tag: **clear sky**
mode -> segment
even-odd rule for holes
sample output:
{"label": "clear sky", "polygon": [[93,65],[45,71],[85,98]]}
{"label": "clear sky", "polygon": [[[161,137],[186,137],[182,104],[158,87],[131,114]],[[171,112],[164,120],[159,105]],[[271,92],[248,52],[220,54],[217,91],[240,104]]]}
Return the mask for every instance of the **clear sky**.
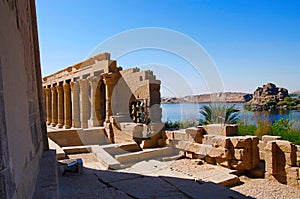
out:
{"label": "clear sky", "polygon": [[[300,90],[300,1],[296,0],[172,0],[158,0],[154,1],[138,0],[111,0],[107,1],[97,0],[36,0],[42,69],[43,76],[48,75],[85,59],[96,46],[108,38],[125,31],[138,28],[149,27],[160,27],[175,30],[194,40],[202,46],[213,60],[223,80],[225,91],[239,91],[252,93],[257,87],[267,82],[272,82],[279,86],[285,87],[292,91]],[[147,69],[147,65],[165,66],[172,69],[186,78],[191,90],[184,89],[176,95],[183,95],[207,93],[207,88],[201,77],[197,76],[188,62],[173,54],[157,50],[143,50],[130,53],[117,59],[118,63],[125,69],[138,66]],[[157,72],[157,77],[163,81],[168,75]],[[163,90],[163,95],[167,96],[173,93],[167,91],[167,84]]]}

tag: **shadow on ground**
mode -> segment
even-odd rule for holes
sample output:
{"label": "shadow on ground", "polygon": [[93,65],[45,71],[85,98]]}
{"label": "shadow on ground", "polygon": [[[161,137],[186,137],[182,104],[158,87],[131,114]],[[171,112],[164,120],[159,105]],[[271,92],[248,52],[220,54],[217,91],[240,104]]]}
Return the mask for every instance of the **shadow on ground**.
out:
{"label": "shadow on ground", "polygon": [[60,198],[82,198],[86,199],[99,198],[203,198],[207,199],[230,198],[232,199],[237,198],[251,198],[230,189],[211,182],[205,182],[197,180],[188,179],[164,176],[149,176],[131,173],[125,173],[124,171],[104,170],[97,170],[84,167],[82,174],[67,176],[63,176],[61,172],[58,170],[59,186],[59,190]]}

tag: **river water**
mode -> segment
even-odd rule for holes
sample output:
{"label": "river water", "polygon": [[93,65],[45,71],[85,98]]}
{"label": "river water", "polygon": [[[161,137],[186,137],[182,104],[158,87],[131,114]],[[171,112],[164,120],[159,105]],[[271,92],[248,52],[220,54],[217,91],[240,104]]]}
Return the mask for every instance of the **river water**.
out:
{"label": "river water", "polygon": [[[161,104],[162,112],[162,118],[163,122],[168,121],[186,121],[204,119],[204,118],[199,112],[201,107],[209,104],[202,103],[196,104],[198,103],[182,103],[180,104]],[[259,119],[264,121],[268,121],[273,122],[278,120],[281,118],[287,118],[293,123],[293,127],[300,129],[300,112],[295,110],[288,111],[284,112],[254,112],[248,111],[244,109],[244,103],[235,103],[235,107],[240,110],[239,119],[243,121],[244,123],[249,124],[256,124]],[[234,104],[228,104],[229,106]]]}

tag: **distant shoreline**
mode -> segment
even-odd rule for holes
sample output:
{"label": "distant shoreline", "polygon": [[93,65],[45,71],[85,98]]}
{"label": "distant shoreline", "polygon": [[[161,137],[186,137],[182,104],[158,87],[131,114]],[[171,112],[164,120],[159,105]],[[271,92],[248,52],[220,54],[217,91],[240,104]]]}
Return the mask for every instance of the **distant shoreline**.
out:
{"label": "distant shoreline", "polygon": [[[182,97],[165,97],[161,98],[161,103],[164,104],[169,104],[188,103],[211,103],[211,98],[215,98],[221,95],[221,93],[214,93],[212,94],[206,94],[194,95]],[[225,102],[228,103],[244,103],[250,101],[253,97],[253,95],[248,93],[236,92],[225,92]]]}

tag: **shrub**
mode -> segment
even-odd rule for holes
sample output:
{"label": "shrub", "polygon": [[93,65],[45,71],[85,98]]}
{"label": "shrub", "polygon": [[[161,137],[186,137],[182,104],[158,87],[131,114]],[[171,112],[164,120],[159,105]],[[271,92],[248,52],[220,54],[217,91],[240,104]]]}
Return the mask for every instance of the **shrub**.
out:
{"label": "shrub", "polygon": [[294,143],[295,144],[299,145],[300,143],[300,130],[298,129],[292,129],[293,123],[288,119],[281,118],[281,119],[273,123],[271,127],[272,131],[272,135],[279,136],[280,136],[285,140],[287,140]]}
{"label": "shrub", "polygon": [[291,97],[288,96],[284,98],[284,101],[289,102],[292,100]]}
{"label": "shrub", "polygon": [[201,120],[197,120],[181,121],[174,121],[174,122],[169,120],[165,122],[165,129],[183,129],[191,127],[195,127],[201,125],[202,125]]}
{"label": "shrub", "polygon": [[257,123],[257,128],[255,132],[254,131],[254,135],[260,138],[261,139],[263,135],[270,135],[272,134],[271,123],[271,122],[267,120],[263,120],[259,119]]}
{"label": "shrub", "polygon": [[254,133],[257,129],[256,125],[248,125],[243,122],[240,122],[238,126],[238,134],[242,136],[249,135],[254,135]]}
{"label": "shrub", "polygon": [[272,99],[269,99],[266,104],[270,106],[278,104]]}

